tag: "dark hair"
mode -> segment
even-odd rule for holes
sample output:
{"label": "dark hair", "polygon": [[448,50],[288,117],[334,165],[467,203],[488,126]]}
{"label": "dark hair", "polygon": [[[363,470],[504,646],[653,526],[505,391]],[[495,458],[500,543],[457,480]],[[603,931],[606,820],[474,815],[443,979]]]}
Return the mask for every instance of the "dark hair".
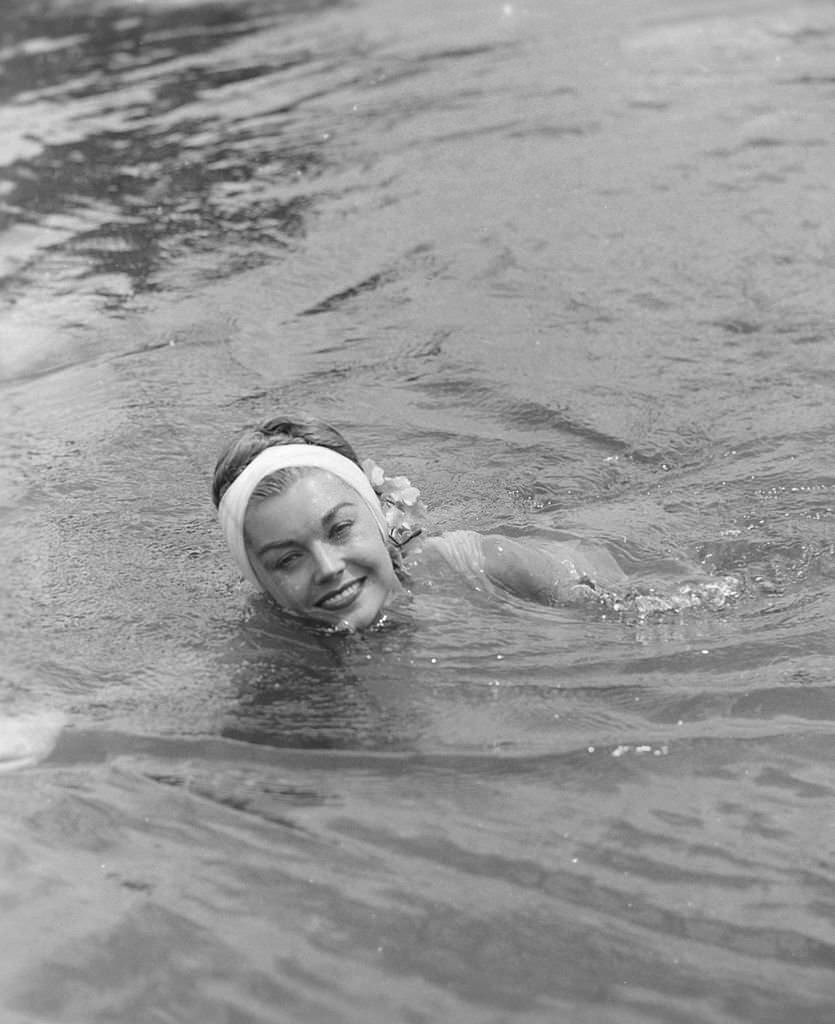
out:
{"label": "dark hair", "polygon": [[347,442],[340,432],[323,421],[310,417],[279,416],[268,419],[257,425],[246,427],[236,439],[230,443],[218,459],[215,467],[212,488],[212,498],[216,508],[225,492],[237,477],[256,456],[269,447],[279,445],[305,443],[330,448],[359,465],[359,459],[351,445]]}

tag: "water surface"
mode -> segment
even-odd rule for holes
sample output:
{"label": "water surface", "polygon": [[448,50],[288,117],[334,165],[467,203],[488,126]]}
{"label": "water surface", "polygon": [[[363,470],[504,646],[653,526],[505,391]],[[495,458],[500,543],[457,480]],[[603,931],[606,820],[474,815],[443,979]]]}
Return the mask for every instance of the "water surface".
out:
{"label": "water surface", "polygon": [[[0,15],[0,540],[5,556],[2,750],[4,956],[0,973],[4,1020],[19,1024],[65,1021],[347,1022],[569,1022],[573,1024],[828,1024],[835,1012],[833,518],[832,55],[835,15],[829,3],[595,2],[156,2],[120,6],[107,0],[13,0]],[[241,425],[291,406],[334,421],[362,452],[420,485],[435,527],[497,530],[545,541],[566,534],[605,541],[637,570],[680,558],[744,580],[744,595],[728,609],[649,620],[497,601],[451,588],[421,597],[382,631],[355,638],[298,633],[236,581],[207,494],[217,451]]]}

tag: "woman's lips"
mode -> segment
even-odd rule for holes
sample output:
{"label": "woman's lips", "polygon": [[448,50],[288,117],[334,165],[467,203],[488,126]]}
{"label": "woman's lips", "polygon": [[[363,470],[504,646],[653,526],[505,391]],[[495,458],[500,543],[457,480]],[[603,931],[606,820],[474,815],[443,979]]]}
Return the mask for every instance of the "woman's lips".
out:
{"label": "woman's lips", "polygon": [[354,580],[335,591],[330,593],[316,602],[317,606],[327,610],[339,610],[343,609],[352,603],[358,596],[364,583],[364,578]]}

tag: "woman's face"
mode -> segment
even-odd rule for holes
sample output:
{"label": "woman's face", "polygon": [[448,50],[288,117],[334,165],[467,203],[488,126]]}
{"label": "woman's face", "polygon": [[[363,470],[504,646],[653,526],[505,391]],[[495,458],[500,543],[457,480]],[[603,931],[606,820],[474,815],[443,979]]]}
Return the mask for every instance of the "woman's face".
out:
{"label": "woman's face", "polygon": [[247,550],[254,572],[264,588],[282,608],[329,625],[356,630],[372,625],[400,586],[388,550],[372,512],[357,492],[342,480],[322,470],[311,470],[280,493],[252,502],[246,512],[245,531]]}

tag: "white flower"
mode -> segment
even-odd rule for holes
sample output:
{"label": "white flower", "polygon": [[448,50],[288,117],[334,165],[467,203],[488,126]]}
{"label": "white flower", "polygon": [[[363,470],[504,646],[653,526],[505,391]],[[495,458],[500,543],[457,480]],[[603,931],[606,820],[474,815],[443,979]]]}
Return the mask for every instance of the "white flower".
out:
{"label": "white flower", "polygon": [[412,485],[407,477],[401,476],[390,478],[385,476],[384,470],[371,459],[365,459],[361,466],[382,503],[392,539],[397,543],[404,543],[419,530],[416,526],[414,518],[424,511],[420,500],[420,490]]}
{"label": "white flower", "polygon": [[411,485],[409,479],[404,476],[397,476],[386,481],[386,487],[387,497],[394,500],[396,504],[403,504],[410,507],[416,505],[420,495],[419,489]]}

